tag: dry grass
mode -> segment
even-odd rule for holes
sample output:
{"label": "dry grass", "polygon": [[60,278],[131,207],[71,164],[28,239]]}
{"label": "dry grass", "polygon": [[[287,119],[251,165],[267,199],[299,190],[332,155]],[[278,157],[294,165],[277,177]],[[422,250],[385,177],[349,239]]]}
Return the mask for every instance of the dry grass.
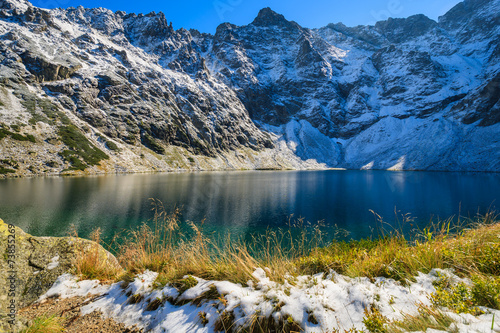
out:
{"label": "dry grass", "polygon": [[[75,272],[81,279],[91,280],[98,279],[102,281],[111,281],[116,279],[119,275],[120,271],[118,268],[110,266],[108,262],[105,259],[106,255],[102,248],[97,245],[101,243],[101,237],[100,239],[101,232],[100,228],[96,228],[90,235],[91,240],[95,242],[95,244],[89,244],[86,246],[82,244],[82,246],[77,246],[75,260],[74,262]],[[73,232],[75,236],[77,235]]]}
{"label": "dry grass", "polygon": [[[201,278],[219,280],[228,280],[244,284],[250,280],[254,280],[252,274],[257,267],[264,268],[270,277],[277,281],[282,281],[288,273],[299,274],[294,260],[306,255],[323,241],[319,226],[305,226],[302,220],[298,220],[296,225],[291,225],[288,230],[275,232],[269,230],[263,235],[254,237],[249,243],[239,239],[232,239],[230,235],[220,239],[209,237],[202,231],[203,223],[199,225],[188,221],[189,233],[183,233],[181,229],[178,208],[168,215],[160,201],[153,200],[154,219],[152,228],[146,224],[141,225],[137,230],[130,231],[121,241],[116,241],[119,245],[116,251],[118,259],[130,276],[147,269],[160,273],[157,282],[163,284],[181,279],[186,275],[193,275]],[[294,234],[295,230],[302,230]]]}
{"label": "dry grass", "polygon": [[425,332],[429,329],[455,333],[459,331],[454,320],[442,312],[434,308],[421,305],[419,308],[418,314],[415,315],[403,314],[403,319],[401,320],[390,323],[386,329],[390,332],[398,333],[409,332]]}
{"label": "dry grass", "polygon": [[358,276],[373,277],[381,276],[403,281],[421,272],[427,273],[434,268],[453,268],[457,274],[464,276],[470,276],[478,273],[496,276],[500,275],[500,225],[497,221],[495,215],[489,214],[479,218],[473,223],[469,223],[472,227],[452,232],[449,221],[436,224],[419,232],[414,239],[408,239],[399,232],[384,236],[376,240],[366,240],[346,242],[334,242],[330,246],[313,251],[310,255],[301,258],[296,262],[299,266],[301,273],[312,274],[327,271],[332,268],[339,273],[354,277]]}
{"label": "dry grass", "polygon": [[28,328],[22,331],[22,333],[55,333],[64,332],[64,328],[63,324],[64,322],[64,318],[54,315],[49,316],[47,315],[43,315],[33,320],[33,321]]}
{"label": "dry grass", "polygon": [[[278,232],[270,231],[249,241],[244,241],[227,236],[222,239],[207,236],[202,230],[203,224],[197,225],[189,221],[189,231],[180,225],[179,209],[167,214],[161,202],[153,199],[154,218],[152,227],[145,224],[127,234],[115,243],[120,245],[115,249],[119,261],[127,273],[119,278],[126,279],[146,269],[160,273],[157,281],[160,285],[181,280],[187,274],[207,279],[226,280],[244,284],[253,278],[252,274],[258,267],[263,268],[271,279],[280,282],[288,275],[294,276],[327,272],[332,269],[341,274],[353,277],[388,277],[404,282],[421,272],[427,273],[434,268],[453,268],[458,275],[467,276],[482,274],[486,276],[500,276],[500,224],[492,213],[473,221],[467,221],[467,225],[474,227],[452,229],[450,220],[434,224],[418,232],[410,240],[400,232],[382,233],[379,238],[354,241],[333,241],[326,246],[320,226],[305,226],[301,220],[294,226]],[[90,254],[77,262],[77,269],[82,276],[113,278],[98,261],[98,256]]]}
{"label": "dry grass", "polygon": [[199,227],[193,223],[189,223],[192,232],[192,236],[186,236],[181,232],[179,224],[179,209],[170,214],[166,213],[160,202],[154,201],[155,218],[153,227],[143,224],[139,229],[131,231],[118,248],[118,258],[126,270],[133,274],[147,269],[161,273],[158,280],[166,282],[180,279],[186,275],[193,275],[204,278],[219,279],[228,279],[240,282],[245,282],[252,278],[251,274],[257,265],[255,259],[249,255],[247,248],[242,244],[232,242],[229,237],[222,245],[218,245],[203,234]]}

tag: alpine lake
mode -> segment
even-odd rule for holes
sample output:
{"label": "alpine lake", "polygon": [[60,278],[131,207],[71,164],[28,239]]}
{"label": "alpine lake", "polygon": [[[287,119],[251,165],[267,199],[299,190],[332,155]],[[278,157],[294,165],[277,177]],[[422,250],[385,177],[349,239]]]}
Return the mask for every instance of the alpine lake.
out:
{"label": "alpine lake", "polygon": [[6,222],[19,226],[28,233],[39,236],[66,236],[74,230],[81,237],[88,237],[93,230],[99,227],[102,231],[102,238],[109,243],[115,234],[123,234],[138,227],[143,223],[154,225],[152,198],[162,203],[167,213],[180,209],[181,228],[190,228],[186,221],[192,221],[209,234],[220,236],[231,234],[232,238],[249,238],[270,231],[320,227],[326,240],[336,237],[347,239],[358,239],[380,235],[381,231],[415,232],[433,223],[449,219],[454,223],[461,223],[480,214],[494,211],[500,204],[500,174],[488,173],[420,172],[326,170],[322,171],[263,171],[133,174],[78,177],[50,177],[0,180],[0,218]]}

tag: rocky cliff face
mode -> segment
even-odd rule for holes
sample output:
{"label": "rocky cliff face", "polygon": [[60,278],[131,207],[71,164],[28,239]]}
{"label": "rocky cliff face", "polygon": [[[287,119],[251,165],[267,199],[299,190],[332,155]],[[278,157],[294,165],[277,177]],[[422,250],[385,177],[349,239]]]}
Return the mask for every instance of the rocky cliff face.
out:
{"label": "rocky cliff face", "polygon": [[240,27],[227,23],[220,25],[214,35],[173,28],[162,13],[138,15],[101,9],[70,8],[47,11],[20,0],[0,0],[0,173],[18,175],[67,172],[74,173],[192,169],[315,168],[328,167],[500,171],[500,112],[499,108],[500,84],[500,0],[467,0],[459,4],[436,22],[422,15],[379,22],[374,26],[347,27],[340,23],[313,30],[304,28],[267,8],[262,10],[251,24]]}

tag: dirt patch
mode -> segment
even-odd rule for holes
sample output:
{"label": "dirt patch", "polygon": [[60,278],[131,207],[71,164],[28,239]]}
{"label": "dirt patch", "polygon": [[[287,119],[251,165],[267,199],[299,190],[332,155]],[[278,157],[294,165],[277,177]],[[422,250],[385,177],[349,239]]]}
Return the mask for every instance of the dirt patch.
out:
{"label": "dirt patch", "polygon": [[144,331],[136,327],[127,327],[123,324],[118,323],[112,319],[108,318],[104,318],[100,312],[96,312],[83,316],[81,315],[80,308],[99,298],[99,296],[96,297],[76,297],[64,299],[59,298],[49,299],[43,302],[33,304],[21,310],[19,314],[30,321],[38,317],[46,315],[47,316],[55,315],[64,318],[64,325],[67,333],[80,333],[84,332],[93,333],[141,333]]}

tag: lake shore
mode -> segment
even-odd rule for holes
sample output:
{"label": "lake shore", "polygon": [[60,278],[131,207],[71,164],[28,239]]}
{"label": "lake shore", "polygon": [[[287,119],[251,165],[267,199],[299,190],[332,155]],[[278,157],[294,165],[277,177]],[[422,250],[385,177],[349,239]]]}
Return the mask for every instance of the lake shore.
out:
{"label": "lake shore", "polygon": [[[58,276],[53,285],[38,296],[38,300],[20,312],[32,319],[24,324],[41,325],[35,319],[42,311],[52,310],[46,313],[47,321],[71,329],[71,312],[63,309],[69,304],[77,305],[81,315],[98,317],[113,327],[135,326],[129,332],[139,332],[145,329],[206,332],[217,331],[251,332],[275,330],[287,332],[297,331],[318,332],[399,332],[414,331],[415,325],[420,325],[418,331],[435,330],[466,332],[496,332],[500,327],[495,319],[500,315],[500,224],[492,214],[476,221],[476,226],[453,234],[445,223],[422,231],[422,235],[411,240],[395,233],[379,239],[334,243],[319,249],[313,249],[298,240],[294,252],[275,245],[273,250],[260,256],[251,256],[240,243],[225,248],[217,247],[198,232],[193,238],[169,247],[162,243],[169,235],[153,230],[142,229],[123,246],[116,257],[125,271],[110,269],[94,251],[79,252],[78,260],[63,274]],[[162,230],[173,229],[177,217],[167,215]],[[51,252],[42,272],[55,265]]]}

